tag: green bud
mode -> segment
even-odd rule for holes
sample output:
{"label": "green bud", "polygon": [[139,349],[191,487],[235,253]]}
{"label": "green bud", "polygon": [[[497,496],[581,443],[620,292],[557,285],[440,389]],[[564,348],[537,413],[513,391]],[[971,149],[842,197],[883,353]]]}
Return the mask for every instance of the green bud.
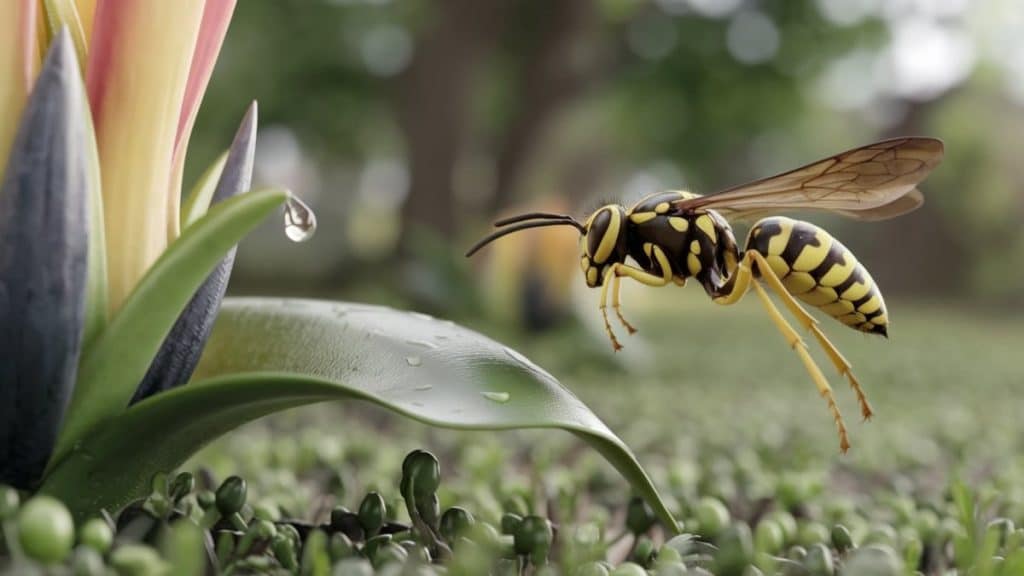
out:
{"label": "green bud", "polygon": [[646,567],[650,565],[653,559],[656,549],[655,545],[651,539],[645,536],[640,536],[636,542],[631,557],[633,561],[642,566]]}
{"label": "green bud", "polygon": [[501,533],[505,534],[514,535],[523,519],[521,516],[510,512],[508,512],[502,515],[500,523],[501,527]]}
{"label": "green bud", "polygon": [[595,562],[589,562],[578,567],[572,574],[572,576],[609,576],[609,569],[599,562],[593,561]]}
{"label": "green bud", "polygon": [[223,568],[229,563],[234,553],[235,547],[235,535],[229,531],[220,531],[216,533],[215,550],[219,565]]}
{"label": "green bud", "polygon": [[447,542],[452,543],[459,536],[465,535],[475,522],[473,515],[461,507],[452,507],[445,511],[440,520],[440,532],[442,536]]}
{"label": "green bud", "polygon": [[93,518],[82,525],[79,531],[79,542],[82,544],[95,550],[100,554],[104,554],[110,550],[113,542],[113,532],[105,520],[98,518]]}
{"label": "green bud", "polygon": [[314,529],[308,534],[302,551],[301,572],[304,575],[316,575],[327,574],[330,569],[330,558],[328,550],[328,543],[326,534],[322,530]]}
{"label": "green bud", "polygon": [[169,486],[168,493],[172,501],[177,502],[192,492],[195,487],[195,480],[193,475],[188,472],[180,472],[174,479]]}
{"label": "green bud", "polygon": [[439,462],[432,453],[422,450],[415,450],[407,455],[402,466],[402,486],[411,486],[415,497],[421,497],[433,494],[437,491],[441,479]]}
{"label": "green bud", "polygon": [[658,550],[656,554],[655,561],[656,565],[661,565],[678,563],[682,562],[682,555],[673,547],[663,545]]}
{"label": "green bud", "polygon": [[253,518],[263,520],[274,522],[280,520],[281,516],[280,510],[274,502],[262,500],[252,507],[253,511]]}
{"label": "green bud", "polygon": [[405,548],[393,542],[390,542],[378,547],[375,552],[371,561],[373,565],[377,568],[390,564],[404,564],[408,557],[408,553]]}
{"label": "green bud", "polygon": [[610,574],[610,576],[647,576],[646,570],[642,567],[632,562],[624,562],[614,569]]}
{"label": "green bud", "polygon": [[475,521],[470,527],[467,534],[468,538],[481,546],[489,549],[496,548],[500,541],[501,536],[497,529],[492,525],[486,522],[480,521]]}
{"label": "green bud", "polygon": [[720,550],[715,558],[715,574],[734,574],[741,573],[744,567],[752,562],[754,553],[753,540],[749,527],[744,522],[737,522],[725,528],[721,533],[717,541]]}
{"label": "green bud", "polygon": [[798,541],[800,544],[808,547],[820,543],[829,542],[831,537],[829,529],[821,523],[813,521],[801,522],[798,532]]}
{"label": "green bud", "polygon": [[20,498],[17,490],[12,487],[5,485],[0,485],[0,522],[13,518],[17,513],[20,503]]}
{"label": "green bud", "polygon": [[539,565],[545,563],[553,538],[553,531],[550,522],[545,518],[538,516],[528,516],[521,521],[514,534],[514,545],[516,554],[529,555],[534,564]]}
{"label": "green bud", "polygon": [[754,535],[755,547],[757,551],[769,554],[773,554],[779,551],[782,547],[784,543],[784,534],[782,529],[776,521],[769,519],[762,519],[756,526]]}
{"label": "green bud", "polygon": [[786,557],[791,560],[797,561],[802,563],[806,557],[808,553],[807,549],[802,546],[798,545],[793,545],[787,552]]}
{"label": "green bud", "polygon": [[635,535],[646,533],[653,526],[656,521],[656,517],[654,512],[644,499],[639,497],[632,497],[627,508],[626,525],[629,530]]}
{"label": "green bud", "polygon": [[862,545],[879,544],[888,546],[893,544],[897,538],[896,532],[894,528],[886,524],[878,524],[873,526],[863,540]]}
{"label": "green bud", "polygon": [[848,529],[843,524],[837,524],[833,526],[831,533],[831,541],[836,550],[842,554],[843,554],[854,547],[853,539]]}
{"label": "green bud", "polygon": [[393,536],[389,534],[382,534],[370,538],[364,543],[363,552],[366,557],[372,560],[374,557],[378,548],[389,543],[393,540]]}
{"label": "green bud", "polygon": [[246,481],[238,476],[231,476],[223,482],[216,492],[216,506],[221,515],[226,517],[240,512],[245,504],[247,495],[247,488]]}
{"label": "green bud", "polygon": [[730,515],[728,510],[720,500],[710,497],[705,497],[700,499],[695,509],[695,513],[701,535],[714,539],[730,523]]}
{"label": "green bud", "polygon": [[297,556],[294,545],[290,538],[280,532],[271,540],[271,550],[275,558],[282,567],[291,572],[295,572],[298,567]]}
{"label": "green bud", "polygon": [[211,490],[204,490],[196,493],[196,501],[200,508],[204,510],[204,511],[212,509],[216,503],[216,496]]}
{"label": "green bud", "polygon": [[766,518],[776,522],[782,530],[785,544],[793,543],[797,539],[798,531],[797,523],[794,517],[788,512],[784,510],[775,510],[766,516]]}
{"label": "green bud", "polygon": [[810,547],[804,560],[804,565],[813,576],[832,576],[835,572],[832,554],[830,550],[824,545],[819,543]]}
{"label": "green bud", "polygon": [[151,547],[140,544],[127,544],[118,547],[111,553],[110,564],[119,576],[147,576],[166,573],[169,567],[167,563],[162,560],[157,552]]}
{"label": "green bud", "polygon": [[329,551],[332,561],[336,562],[342,559],[352,556],[356,553],[356,549],[354,545],[347,535],[341,532],[336,532],[330,535],[329,546]]}
{"label": "green bud", "polygon": [[360,505],[358,512],[358,519],[360,524],[368,536],[372,536],[376,535],[384,524],[387,516],[387,508],[383,497],[375,491],[371,491],[365,496]]}
{"label": "green bud", "polygon": [[843,576],[899,576],[903,574],[903,568],[902,563],[890,547],[882,545],[867,545],[859,548],[851,552],[845,561],[843,571]]}
{"label": "green bud", "polygon": [[332,574],[343,576],[374,576],[374,570],[372,566],[367,560],[362,558],[352,557],[343,560],[334,565]]}
{"label": "green bud", "polygon": [[70,551],[74,541],[74,526],[72,517],[63,503],[49,496],[41,495],[29,499],[21,508],[17,516],[19,542],[23,551],[30,557],[43,564],[52,564],[62,562]]}
{"label": "green bud", "polygon": [[107,571],[102,557],[100,553],[91,547],[87,546],[81,546],[74,549],[72,554],[71,565],[71,573],[75,576],[106,576]]}

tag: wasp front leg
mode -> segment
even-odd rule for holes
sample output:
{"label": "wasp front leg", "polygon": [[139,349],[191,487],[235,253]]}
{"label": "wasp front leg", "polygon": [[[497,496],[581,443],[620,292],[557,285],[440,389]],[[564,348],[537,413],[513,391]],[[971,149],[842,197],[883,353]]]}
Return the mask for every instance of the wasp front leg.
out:
{"label": "wasp front leg", "polygon": [[619,283],[622,277],[628,277],[649,286],[656,287],[664,286],[672,281],[671,269],[663,253],[659,252],[659,264],[662,264],[663,275],[659,276],[637,268],[620,263],[611,264],[607,269],[602,286],[599,307],[601,311],[606,331],[612,343],[613,349],[617,351],[623,349],[611,327],[607,314],[608,285],[612,284],[613,307],[620,319],[631,333],[636,331],[622,317],[619,311]]}

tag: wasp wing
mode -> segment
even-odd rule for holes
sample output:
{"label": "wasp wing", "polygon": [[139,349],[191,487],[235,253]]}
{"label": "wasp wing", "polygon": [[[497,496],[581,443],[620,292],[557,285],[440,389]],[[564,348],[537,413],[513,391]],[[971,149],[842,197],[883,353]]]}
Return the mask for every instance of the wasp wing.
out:
{"label": "wasp wing", "polygon": [[923,203],[923,197],[915,187],[943,160],[944,144],[938,139],[912,137],[886,140],[847,151],[787,172],[705,196],[677,201],[673,209],[683,212],[699,208],[716,210],[728,217],[747,217],[755,214],[785,210],[812,210],[829,211],[860,220],[880,220],[897,216],[915,209]]}

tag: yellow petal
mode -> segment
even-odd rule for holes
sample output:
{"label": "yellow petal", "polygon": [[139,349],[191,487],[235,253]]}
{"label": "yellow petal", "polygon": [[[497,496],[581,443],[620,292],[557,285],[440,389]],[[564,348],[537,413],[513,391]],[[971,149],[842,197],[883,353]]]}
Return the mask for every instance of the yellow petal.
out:
{"label": "yellow petal", "polygon": [[4,15],[0,20],[0,177],[3,174],[12,141],[35,74],[38,57],[36,31],[37,5],[35,0],[0,0],[0,9]]}
{"label": "yellow petal", "polygon": [[87,82],[99,149],[108,251],[109,299],[112,312],[117,310],[145,272],[166,247],[168,214],[167,190],[170,184],[176,136],[189,70],[204,9],[204,0],[151,1],[147,0],[99,0],[96,8],[89,54]]}

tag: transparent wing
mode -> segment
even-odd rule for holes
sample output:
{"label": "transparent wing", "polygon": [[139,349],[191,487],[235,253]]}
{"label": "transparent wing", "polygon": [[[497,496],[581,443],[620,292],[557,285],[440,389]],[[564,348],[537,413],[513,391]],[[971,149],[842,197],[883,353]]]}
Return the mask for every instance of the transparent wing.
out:
{"label": "transparent wing", "polygon": [[783,210],[812,210],[829,211],[860,220],[880,220],[897,216],[915,209],[923,203],[923,197],[916,187],[943,159],[944,144],[938,139],[913,137],[887,140],[850,150],[787,172],[705,196],[675,202],[675,210],[684,212],[698,208],[713,209],[733,218]]}

